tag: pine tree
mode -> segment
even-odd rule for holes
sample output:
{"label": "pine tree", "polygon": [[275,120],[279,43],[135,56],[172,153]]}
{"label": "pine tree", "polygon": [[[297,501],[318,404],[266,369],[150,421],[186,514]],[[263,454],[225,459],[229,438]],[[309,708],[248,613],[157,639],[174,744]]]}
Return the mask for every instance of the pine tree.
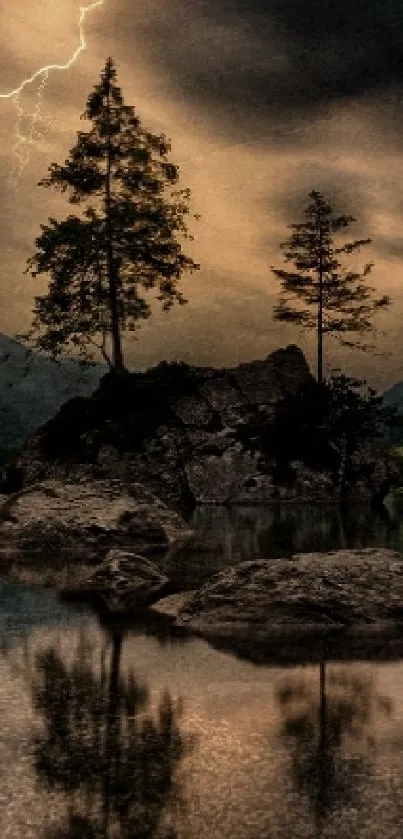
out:
{"label": "pine tree", "polygon": [[273,273],[280,279],[282,286],[279,302],[274,311],[275,320],[297,324],[317,331],[317,377],[320,384],[323,380],[323,342],[325,334],[334,334],[343,345],[367,347],[360,339],[348,340],[345,333],[369,333],[372,329],[371,318],[376,311],[389,305],[391,300],[386,296],[373,298],[374,289],[366,284],[365,279],[373,268],[373,263],[367,263],[361,272],[344,269],[338,257],[343,254],[349,254],[371,243],[371,239],[358,239],[336,247],[335,236],[356,220],[351,216],[343,215],[337,216],[320,192],[313,191],[309,194],[310,202],[304,212],[307,219],[298,224],[291,224],[292,235],[280,246],[284,253],[285,261],[294,263],[295,271],[272,268]]}
{"label": "pine tree", "polygon": [[[182,274],[200,267],[183,252],[180,240],[193,238],[187,232],[186,217],[189,212],[190,190],[178,188],[179,170],[169,159],[170,145],[165,135],[154,135],[144,129],[133,107],[125,105],[121,90],[116,83],[116,67],[112,59],[108,58],[98,83],[88,98],[82,118],[92,123],[90,130],[77,132],[77,141],[63,165],[53,164],[39,186],[53,186],[68,194],[69,203],[83,206],[81,215],[70,215],[62,222],[50,217],[36,241],[36,253],[28,262],[27,272],[33,275],[50,274],[48,294],[36,297],[32,328],[26,337],[38,348],[56,358],[64,348],[75,348],[83,359],[90,359],[95,344],[115,371],[124,372],[122,332],[135,330],[139,320],[149,317],[152,307],[143,293],[155,289],[164,309],[169,309],[175,301],[182,305],[187,302],[177,287]],[[112,346],[107,351],[107,338]]]}

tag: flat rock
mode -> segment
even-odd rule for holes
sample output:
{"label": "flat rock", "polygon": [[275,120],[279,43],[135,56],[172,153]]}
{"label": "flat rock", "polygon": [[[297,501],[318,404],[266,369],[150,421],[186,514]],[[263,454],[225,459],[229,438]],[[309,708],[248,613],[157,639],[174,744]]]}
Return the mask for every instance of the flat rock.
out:
{"label": "flat rock", "polygon": [[403,623],[403,556],[395,551],[384,549],[366,549],[362,550],[345,550],[323,553],[298,554],[290,558],[247,561],[226,569],[207,582],[179,611],[176,623],[207,636],[245,636],[263,639],[288,630],[336,629],[367,624]]}
{"label": "flat rock", "polygon": [[128,547],[141,553],[151,551],[164,551],[176,540],[190,534],[189,528],[179,516],[140,484],[132,485],[129,492],[116,480],[70,482],[48,480],[10,496],[0,509],[0,533],[12,557],[29,555],[61,561],[83,561],[90,564],[102,562],[108,550],[114,547]]}
{"label": "flat rock", "polygon": [[185,604],[193,597],[195,590],[189,590],[161,596],[152,606],[152,610],[161,614],[176,618],[180,610],[184,608]]}

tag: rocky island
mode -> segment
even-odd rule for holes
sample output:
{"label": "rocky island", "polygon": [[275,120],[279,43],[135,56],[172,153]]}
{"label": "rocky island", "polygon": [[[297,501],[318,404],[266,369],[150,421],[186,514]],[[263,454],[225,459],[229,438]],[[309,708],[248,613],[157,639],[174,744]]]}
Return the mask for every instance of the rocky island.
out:
{"label": "rocky island", "polygon": [[[129,492],[132,485],[142,484],[170,507],[187,516],[198,503],[234,504],[285,501],[333,501],[335,497],[334,477],[324,465],[316,464],[314,468],[305,462],[303,450],[287,464],[279,463],[275,453],[267,457],[256,447],[243,445],[244,438],[253,435],[254,425],[264,422],[270,430],[282,400],[314,380],[302,351],[295,344],[271,353],[266,359],[248,362],[231,369],[198,368],[182,363],[163,363],[143,373],[130,373],[124,376],[105,375],[97,391],[87,397],[77,397],[66,402],[55,416],[28,438],[8,472],[5,483],[7,490],[19,490],[39,481],[50,479],[75,481],[116,480]],[[370,455],[364,492],[368,495],[377,495],[387,483],[390,469],[377,457]]]}
{"label": "rocky island", "polygon": [[[339,630],[358,625],[398,624],[403,618],[403,566],[400,555],[387,550],[343,551],[327,554],[307,554],[242,562],[214,577],[191,596],[167,576],[161,561],[173,544],[189,538],[188,518],[197,503],[231,504],[284,501],[335,501],[335,477],[325,468],[312,469],[303,460],[290,462],[288,471],[280,468],[275,456],[269,461],[260,450],[243,447],[241,434],[263,418],[269,431],[282,399],[314,380],[302,351],[292,344],[260,361],[249,362],[232,369],[195,368],[185,364],[161,364],[147,372],[105,376],[93,395],[69,399],[55,416],[28,438],[6,476],[11,492],[0,510],[3,567],[23,581],[51,584],[66,596],[96,598],[113,614],[133,614],[138,608],[154,606],[163,612],[167,607],[166,595],[172,595],[167,608],[177,627],[213,638],[254,638],[265,642],[298,626],[315,631]],[[368,463],[367,498],[388,480],[386,463],[375,459]]]}

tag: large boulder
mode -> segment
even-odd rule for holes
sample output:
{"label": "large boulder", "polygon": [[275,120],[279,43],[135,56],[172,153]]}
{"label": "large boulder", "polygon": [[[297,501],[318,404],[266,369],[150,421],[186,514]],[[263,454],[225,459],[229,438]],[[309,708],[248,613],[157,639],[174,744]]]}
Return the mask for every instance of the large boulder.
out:
{"label": "large boulder", "polygon": [[207,453],[205,448],[199,454],[195,452],[186,465],[186,473],[189,484],[199,503],[223,503],[243,501],[243,489],[258,472],[256,460],[251,453],[243,451],[241,444],[231,444],[220,454]]}
{"label": "large boulder", "polygon": [[261,559],[244,562],[224,570],[199,589],[180,611],[177,622],[205,635],[270,639],[274,633],[292,629],[337,629],[356,625],[403,621],[403,557],[395,551],[383,549],[343,550],[326,553],[297,554],[291,557],[272,560]]}
{"label": "large boulder", "polygon": [[180,517],[140,484],[132,485],[130,493],[123,491],[120,481],[91,481],[86,479],[81,481],[69,482],[49,480],[30,487],[8,498],[0,509],[0,533],[3,537],[3,543],[11,557],[34,557],[62,561],[100,563],[112,547],[128,547],[141,553],[148,552],[164,553],[175,540],[189,534],[189,529]]}

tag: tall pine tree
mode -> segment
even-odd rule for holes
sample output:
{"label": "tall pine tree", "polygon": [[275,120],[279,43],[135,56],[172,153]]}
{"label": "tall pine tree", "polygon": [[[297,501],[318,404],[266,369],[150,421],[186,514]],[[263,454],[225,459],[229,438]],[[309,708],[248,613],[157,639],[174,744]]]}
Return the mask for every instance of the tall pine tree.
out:
{"label": "tall pine tree", "polygon": [[110,366],[118,372],[124,371],[122,332],[135,330],[139,320],[150,316],[151,306],[143,292],[155,289],[164,309],[169,309],[175,301],[182,304],[187,302],[178,288],[178,282],[185,272],[197,270],[199,266],[183,252],[181,240],[193,238],[187,232],[186,217],[189,213],[190,190],[178,188],[179,170],[169,159],[170,145],[164,135],[154,135],[143,128],[134,108],[124,104],[121,90],[116,83],[116,66],[110,57],[106,62],[100,81],[88,97],[83,118],[93,123],[89,131],[78,132],[77,141],[64,165],[52,164],[47,177],[40,182],[40,186],[53,186],[68,194],[69,203],[83,206],[81,215],[70,215],[62,222],[50,217],[36,241],[36,253],[28,262],[27,272],[33,275],[50,274],[48,293],[36,298],[32,328],[27,336],[36,348],[57,357],[64,348],[74,347],[83,358],[90,359],[95,345],[99,347]]}
{"label": "tall pine tree", "polygon": [[[279,302],[274,311],[275,319],[317,330],[317,377],[320,384],[323,380],[323,343],[325,334],[333,334],[346,346],[366,346],[360,339],[360,334],[369,333],[372,329],[371,318],[376,311],[389,305],[391,300],[386,296],[373,298],[374,289],[366,284],[365,279],[373,268],[373,263],[367,263],[361,272],[345,269],[339,259],[339,255],[351,253],[370,243],[371,239],[358,239],[336,247],[335,237],[356,220],[351,216],[343,215],[337,216],[320,192],[313,191],[309,194],[310,202],[304,212],[306,218],[303,222],[291,225],[292,234],[281,246],[286,262],[293,262],[295,267],[293,271],[272,268],[273,273],[280,279],[282,285]],[[357,340],[348,340],[345,333],[357,333]]]}

